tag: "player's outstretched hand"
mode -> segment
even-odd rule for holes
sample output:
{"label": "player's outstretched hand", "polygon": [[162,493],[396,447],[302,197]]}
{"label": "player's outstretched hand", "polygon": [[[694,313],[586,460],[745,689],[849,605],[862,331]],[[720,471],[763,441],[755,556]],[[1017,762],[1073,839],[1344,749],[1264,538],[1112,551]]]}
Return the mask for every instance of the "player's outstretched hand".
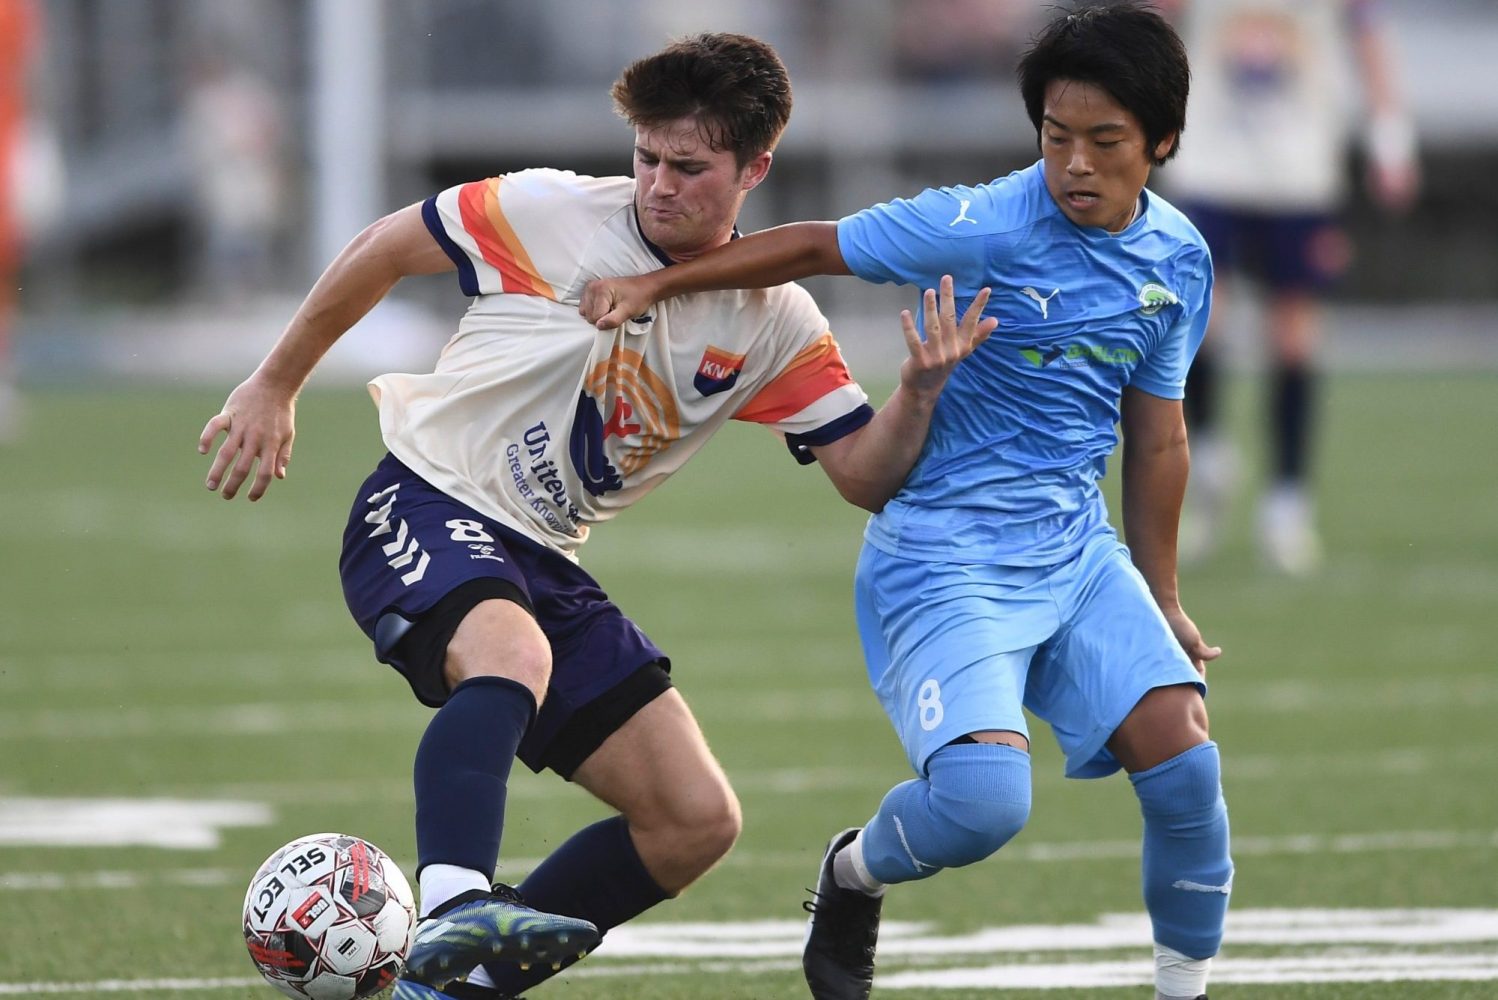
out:
{"label": "player's outstretched hand", "polygon": [[1222,652],[1221,647],[1207,645],[1198,628],[1182,609],[1178,607],[1168,610],[1162,609],[1175,637],[1199,674],[1205,677],[1207,663],[1219,657]]}
{"label": "player's outstretched hand", "polygon": [[601,330],[615,329],[632,319],[646,313],[656,300],[651,276],[647,274],[631,277],[616,277],[596,279],[586,284],[579,303],[579,313]]}
{"label": "player's outstretched hand", "polygon": [[925,395],[934,395],[940,392],[952,370],[983,343],[998,325],[998,318],[982,316],[992,291],[987,287],[979,291],[959,322],[956,317],[952,276],[946,275],[940,280],[940,291],[927,289],[923,298],[925,337],[923,341],[909,310],[901,311],[901,323],[909,354],[900,368],[901,381],[909,390]]}
{"label": "player's outstretched hand", "polygon": [[226,436],[212,463],[205,484],[210,491],[220,491],[224,499],[233,499],[253,470],[254,477],[247,495],[250,501],[256,501],[264,495],[272,478],[284,479],[290,462],[295,431],[295,393],[252,376],[232,391],[220,412],[207,422],[198,441],[198,453],[207,454],[215,438],[223,432]]}

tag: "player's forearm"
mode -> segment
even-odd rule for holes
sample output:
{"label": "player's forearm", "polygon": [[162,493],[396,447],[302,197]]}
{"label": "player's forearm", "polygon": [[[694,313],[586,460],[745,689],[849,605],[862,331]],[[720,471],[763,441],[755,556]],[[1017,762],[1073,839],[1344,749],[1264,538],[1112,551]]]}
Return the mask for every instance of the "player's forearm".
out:
{"label": "player's forearm", "polygon": [[1122,481],[1123,517],[1125,537],[1134,563],[1140,571],[1157,603],[1163,609],[1180,607],[1177,576],[1177,534],[1189,467],[1189,455],[1184,438],[1153,447],[1131,446],[1125,441]]}
{"label": "player's forearm", "polygon": [[819,460],[843,498],[861,508],[877,513],[896,495],[916,463],[926,439],[937,398],[935,393],[923,395],[901,384],[867,425],[841,442],[829,453],[818,452]]}
{"label": "player's forearm", "polygon": [[776,227],[734,240],[699,257],[651,273],[657,278],[657,300],[693,292],[738,288],[757,288],[770,287],[814,275],[851,273],[843,259],[837,241],[836,222],[799,222]]}

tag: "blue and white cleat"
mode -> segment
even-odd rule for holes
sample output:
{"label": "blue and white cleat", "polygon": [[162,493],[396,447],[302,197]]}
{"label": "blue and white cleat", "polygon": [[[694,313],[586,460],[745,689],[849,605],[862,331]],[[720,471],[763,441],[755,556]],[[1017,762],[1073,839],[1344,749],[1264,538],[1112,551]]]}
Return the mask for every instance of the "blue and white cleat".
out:
{"label": "blue and white cleat", "polygon": [[[402,980],[439,988],[465,975],[476,966],[492,961],[517,963],[523,968],[544,963],[559,967],[562,962],[582,956],[597,944],[601,936],[593,922],[541,912],[525,905],[518,892],[509,886],[496,885],[491,893],[472,889],[443,904],[417,925]],[[404,995],[415,1000],[423,994],[409,991]],[[395,996],[403,997],[399,985]]]}

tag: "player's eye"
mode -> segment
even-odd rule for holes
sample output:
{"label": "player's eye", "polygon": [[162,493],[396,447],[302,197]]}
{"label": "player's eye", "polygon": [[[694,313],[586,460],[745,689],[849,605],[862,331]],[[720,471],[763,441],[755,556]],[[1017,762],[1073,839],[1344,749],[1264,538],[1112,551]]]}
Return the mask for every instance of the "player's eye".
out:
{"label": "player's eye", "polygon": [[1097,147],[1105,149],[1110,149],[1120,145],[1122,140],[1109,140],[1107,141],[1097,141]]}

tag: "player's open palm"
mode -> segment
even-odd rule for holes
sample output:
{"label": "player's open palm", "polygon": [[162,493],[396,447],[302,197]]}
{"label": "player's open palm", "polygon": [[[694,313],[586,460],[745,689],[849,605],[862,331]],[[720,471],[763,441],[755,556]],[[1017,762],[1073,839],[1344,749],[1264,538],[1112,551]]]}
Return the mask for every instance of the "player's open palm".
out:
{"label": "player's open palm", "polygon": [[211,465],[206,482],[207,489],[221,492],[225,499],[233,499],[247,478],[254,474],[247,497],[253,502],[264,495],[272,478],[285,478],[295,434],[295,394],[253,376],[231,391],[221,411],[207,422],[200,436],[198,448],[200,454],[207,454],[220,432],[226,435]]}
{"label": "player's open palm", "polygon": [[992,291],[988,288],[980,289],[959,322],[956,316],[953,278],[947,274],[941,278],[939,291],[927,289],[923,297],[925,340],[922,339],[909,310],[901,312],[902,328],[910,355],[902,364],[900,371],[902,384],[911,391],[927,396],[938,395],[955,366],[972,353],[998,326],[998,318],[982,316]]}

